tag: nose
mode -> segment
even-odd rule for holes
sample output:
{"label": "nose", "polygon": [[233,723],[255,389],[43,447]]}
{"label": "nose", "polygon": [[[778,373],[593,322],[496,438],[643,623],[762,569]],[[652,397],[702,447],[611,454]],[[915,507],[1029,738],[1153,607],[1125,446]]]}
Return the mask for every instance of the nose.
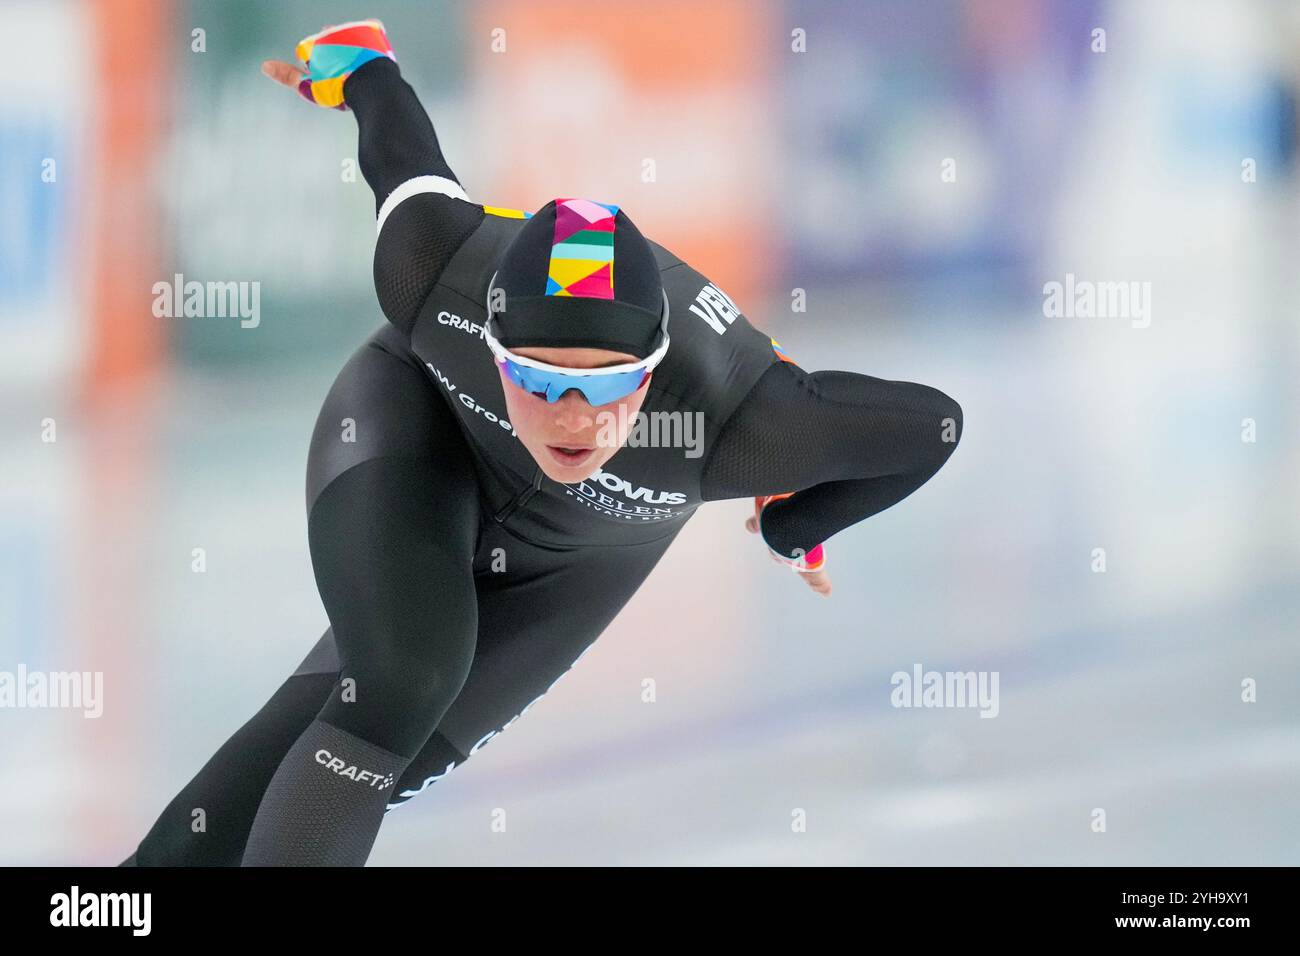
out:
{"label": "nose", "polygon": [[567,392],[555,403],[556,415],[555,422],[559,428],[571,434],[578,434],[591,428],[594,423],[594,411],[579,390],[572,389]]}

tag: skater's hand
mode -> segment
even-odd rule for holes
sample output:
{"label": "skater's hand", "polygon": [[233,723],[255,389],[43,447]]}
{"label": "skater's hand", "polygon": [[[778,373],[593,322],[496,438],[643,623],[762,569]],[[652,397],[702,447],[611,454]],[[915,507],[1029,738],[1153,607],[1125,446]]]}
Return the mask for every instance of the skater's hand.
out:
{"label": "skater's hand", "polygon": [[373,59],[384,57],[397,61],[380,21],[372,19],[331,26],[300,41],[295,49],[299,65],[277,60],[263,61],[262,72],[276,82],[294,89],[307,101],[319,106],[343,110],[348,110],[343,93],[344,84],[353,71]]}
{"label": "skater's hand", "polygon": [[262,63],[261,68],[262,73],[276,82],[298,92],[299,84],[306,78],[306,71],[303,67],[277,60],[267,60]]}
{"label": "skater's hand", "polygon": [[[808,570],[800,566],[810,563],[804,559],[796,563],[782,558],[769,548],[768,555],[775,562],[795,569],[813,591],[824,597],[829,597],[832,589],[830,580],[824,568]],[[755,507],[754,514],[745,520],[745,529],[754,534],[760,534],[760,516],[764,507],[776,498],[785,496],[760,496],[755,498]],[[823,564],[822,546],[818,545],[810,555],[818,565]]]}

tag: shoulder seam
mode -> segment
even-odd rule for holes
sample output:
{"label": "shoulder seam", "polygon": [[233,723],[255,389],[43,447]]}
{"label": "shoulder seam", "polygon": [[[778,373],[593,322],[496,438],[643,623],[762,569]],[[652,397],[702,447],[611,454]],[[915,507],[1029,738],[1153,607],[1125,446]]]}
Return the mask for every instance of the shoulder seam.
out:
{"label": "shoulder seam", "polygon": [[377,215],[376,226],[376,234],[381,233],[384,223],[394,210],[405,200],[417,195],[426,194],[437,194],[464,201],[473,205],[480,205],[472,202],[459,182],[448,177],[436,175],[422,175],[405,180],[392,190],[384,200]]}

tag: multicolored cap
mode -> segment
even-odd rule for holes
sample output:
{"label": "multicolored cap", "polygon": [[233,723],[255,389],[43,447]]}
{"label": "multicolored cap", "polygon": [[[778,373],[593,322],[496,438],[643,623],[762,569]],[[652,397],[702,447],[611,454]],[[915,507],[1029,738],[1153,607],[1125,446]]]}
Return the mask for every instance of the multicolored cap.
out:
{"label": "multicolored cap", "polygon": [[504,254],[497,272],[495,288],[503,294],[492,314],[494,333],[504,347],[581,347],[609,349],[645,358],[661,343],[666,306],[657,262],[652,248],[620,206],[579,198],[560,198],[550,202],[525,222]]}
{"label": "multicolored cap", "polygon": [[583,199],[557,199],[555,224],[548,271],[546,295],[573,296],[603,299],[614,299],[613,265],[615,227],[619,206]]}

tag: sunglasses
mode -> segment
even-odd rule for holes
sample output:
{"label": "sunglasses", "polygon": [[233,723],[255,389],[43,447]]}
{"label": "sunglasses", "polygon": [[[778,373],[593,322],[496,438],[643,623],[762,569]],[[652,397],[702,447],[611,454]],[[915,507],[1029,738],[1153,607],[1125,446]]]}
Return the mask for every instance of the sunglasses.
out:
{"label": "sunglasses", "polygon": [[515,354],[500,344],[492,332],[492,317],[490,310],[484,326],[484,337],[497,365],[511,382],[522,389],[553,403],[568,391],[577,389],[591,406],[601,406],[631,395],[639,389],[667,353],[670,342],[667,330],[668,302],[665,292],[660,344],[650,355],[635,362],[598,368],[574,368],[557,366]]}

